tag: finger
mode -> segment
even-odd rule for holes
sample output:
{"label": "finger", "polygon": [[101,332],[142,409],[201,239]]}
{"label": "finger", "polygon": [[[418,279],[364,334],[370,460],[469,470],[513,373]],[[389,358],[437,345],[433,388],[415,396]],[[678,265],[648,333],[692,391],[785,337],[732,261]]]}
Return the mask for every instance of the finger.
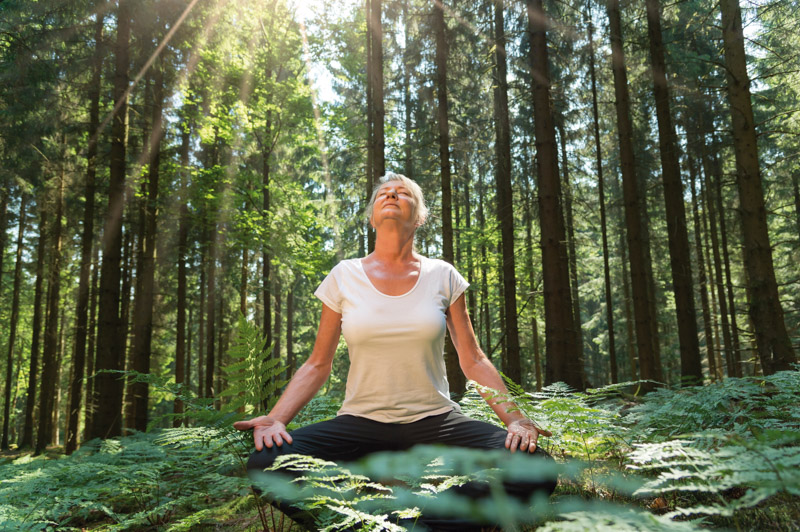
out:
{"label": "finger", "polygon": [[279,447],[283,445],[283,440],[280,433],[279,433],[272,435],[271,439],[274,440],[275,444]]}
{"label": "finger", "polygon": [[509,432],[506,439],[505,443],[505,447],[508,449],[510,449],[513,438],[513,434],[510,432]]}
{"label": "finger", "polygon": [[261,435],[258,435],[254,433],[254,443],[256,450],[257,451],[261,451],[263,448]]}
{"label": "finger", "polygon": [[553,434],[549,431],[541,429],[538,429],[539,434],[546,437],[551,437],[552,435]]}
{"label": "finger", "polygon": [[519,446],[521,439],[519,435],[515,434],[513,437],[511,445],[510,450],[513,454],[516,450]]}
{"label": "finger", "polygon": [[285,432],[281,432],[281,434],[286,442],[286,443],[291,444],[293,443],[293,440],[290,434],[289,433],[284,431]]}
{"label": "finger", "polygon": [[536,451],[538,440],[538,435],[534,436],[532,436],[527,449],[529,453],[532,453]]}
{"label": "finger", "polygon": [[240,430],[247,430],[253,428],[253,424],[251,420],[243,420],[241,421],[235,422],[233,425],[235,429]]}

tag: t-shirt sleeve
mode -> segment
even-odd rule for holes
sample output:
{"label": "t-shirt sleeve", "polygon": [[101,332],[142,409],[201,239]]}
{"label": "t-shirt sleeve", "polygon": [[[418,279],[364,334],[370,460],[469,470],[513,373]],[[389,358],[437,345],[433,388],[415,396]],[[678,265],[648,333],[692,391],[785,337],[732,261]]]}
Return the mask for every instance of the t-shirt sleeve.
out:
{"label": "t-shirt sleeve", "polygon": [[314,293],[314,295],[330,308],[338,313],[342,314],[342,296],[340,288],[339,280],[340,269],[337,264],[325,278]]}
{"label": "t-shirt sleeve", "polygon": [[448,281],[449,285],[448,288],[450,296],[449,297],[449,305],[452,305],[464,292],[469,286],[469,284],[463,276],[453,266],[448,264]]}

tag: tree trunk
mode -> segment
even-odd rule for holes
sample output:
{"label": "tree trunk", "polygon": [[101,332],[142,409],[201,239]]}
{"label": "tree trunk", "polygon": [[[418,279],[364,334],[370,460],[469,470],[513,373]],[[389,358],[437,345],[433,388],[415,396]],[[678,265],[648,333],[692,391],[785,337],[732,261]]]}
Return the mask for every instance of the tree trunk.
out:
{"label": "tree trunk", "polygon": [[[181,134],[180,157],[180,205],[178,226],[177,261],[177,303],[176,332],[175,371],[176,384],[183,385],[188,389],[190,382],[185,369],[188,365],[186,359],[186,340],[187,336],[186,319],[187,302],[186,297],[187,270],[186,265],[188,238],[189,213],[188,206],[188,181],[191,127],[188,123],[183,126]],[[182,400],[176,397],[173,407],[173,411],[176,416],[181,416],[184,411],[184,405]],[[181,417],[174,417],[173,422],[174,427],[180,426],[183,421]]]}
{"label": "tree trunk", "polygon": [[85,395],[86,405],[84,415],[84,440],[89,439],[92,426],[92,421],[95,411],[95,405],[92,401],[94,395],[95,377],[94,379],[95,367],[95,354],[98,295],[99,267],[99,246],[94,245],[93,248],[91,288],[89,304],[89,316],[87,336],[86,363],[86,374],[87,382],[85,390]]}
{"label": "tree trunk", "polygon": [[[480,246],[481,258],[481,321],[482,326],[481,337],[484,339],[483,348],[486,353],[490,352],[492,343],[491,340],[491,319],[489,307],[488,288],[488,276],[487,272],[489,268],[487,253],[487,243],[482,237]],[[486,235],[486,226],[484,210],[484,184],[481,177],[479,184],[479,197],[478,212],[480,235]]]}
{"label": "tree trunk", "polygon": [[11,388],[13,382],[16,387],[16,379],[13,379],[13,353],[15,345],[16,333],[19,316],[19,300],[21,281],[22,257],[24,245],[23,238],[25,230],[26,220],[27,194],[22,192],[20,202],[18,224],[18,236],[16,244],[15,263],[13,282],[11,314],[9,324],[7,368],[4,395],[3,435],[0,449],[5,450],[9,449],[9,433],[11,397]]}
{"label": "tree trunk", "polygon": [[274,324],[273,335],[274,347],[272,353],[272,358],[279,360],[281,357],[281,341],[282,319],[282,288],[280,279],[276,272],[274,288]]}
{"label": "tree trunk", "polygon": [[495,60],[497,81],[494,92],[494,116],[496,140],[495,144],[497,161],[496,172],[496,179],[498,218],[501,230],[501,239],[505,326],[504,332],[506,348],[504,354],[502,368],[506,377],[519,384],[522,378],[517,316],[516,293],[516,271],[515,267],[513,194],[511,180],[511,136],[509,120],[507,72],[504,21],[504,0],[497,0],[495,4],[494,28],[495,38]]}
{"label": "tree trunk", "polygon": [[621,254],[623,296],[626,327],[626,343],[631,374],[631,380],[638,380],[640,376],[639,368],[637,363],[638,359],[635,347],[634,319],[631,304],[632,301],[630,285],[630,277],[628,267],[629,261],[628,259],[624,227],[620,231],[619,247]]}
{"label": "tree trunk", "polygon": [[572,202],[572,188],[568,168],[565,129],[563,123],[563,115],[559,115],[556,124],[559,133],[562,158],[562,169],[563,179],[562,188],[563,194],[565,230],[566,230],[571,300],[571,308],[573,315],[574,331],[582,368],[584,367],[584,346],[581,321],[578,272],[577,267],[578,262],[576,249]]}
{"label": "tree trunk", "polygon": [[597,99],[597,88],[595,66],[595,59],[592,18],[591,13],[587,12],[586,19],[588,27],[589,64],[592,94],[593,128],[596,157],[596,167],[598,179],[598,198],[600,210],[601,228],[604,268],[604,287],[606,311],[606,317],[608,329],[608,345],[611,380],[612,384],[619,382],[615,340],[612,294],[610,275],[608,237],[605,202],[605,185],[603,173],[598,104]]}
{"label": "tree trunk", "polygon": [[203,397],[209,398],[213,397],[213,390],[215,359],[216,331],[216,319],[217,293],[216,280],[217,274],[216,267],[218,251],[218,227],[215,213],[207,213],[210,218],[207,222],[209,224],[207,244],[208,249],[206,283],[206,334],[205,347],[206,351],[204,372],[205,382],[200,384],[203,388]]}
{"label": "tree trunk", "polygon": [[[531,328],[534,372],[536,391],[541,391],[543,383],[541,371],[541,362],[538,333],[538,319],[536,309],[537,288],[534,275],[535,270],[533,256],[533,222],[534,216],[532,210],[532,169],[526,168],[523,181],[525,199],[524,200],[524,220],[526,231],[525,241],[526,255],[526,267],[528,274],[528,280],[530,307],[530,320]],[[531,161],[530,145],[526,140],[525,145],[525,161]]]}
{"label": "tree trunk", "polygon": [[[709,370],[709,377],[712,382],[716,381],[717,371],[713,348],[713,336],[709,304],[706,273],[702,241],[702,230],[700,221],[698,201],[696,191],[696,166],[691,155],[687,155],[691,184],[691,192],[693,212],[693,221],[695,236],[695,244],[698,269],[700,295],[706,347],[706,353]],[[696,135],[690,134],[691,126],[686,125],[686,130],[689,137],[689,146],[693,145],[696,141]]]}
{"label": "tree trunk", "polygon": [[[449,117],[447,82],[447,64],[449,49],[445,19],[443,2],[434,2],[432,15],[435,44],[435,76],[436,82],[438,140],[441,180],[442,202],[442,247],[443,259],[452,264],[454,260],[452,215],[451,169],[450,156]],[[466,387],[466,380],[460,368],[456,351],[448,334],[446,338],[445,349],[445,360],[450,392],[459,395],[463,393]]]}
{"label": "tree trunk", "polygon": [[0,296],[2,296],[2,290],[3,286],[2,279],[2,267],[6,245],[6,241],[7,237],[6,232],[6,228],[8,221],[7,213],[10,193],[6,184],[0,182]]}
{"label": "tree trunk", "polygon": [[286,313],[286,350],[287,354],[286,361],[287,365],[286,376],[286,380],[291,379],[294,374],[296,367],[296,357],[294,351],[294,287],[297,280],[293,280],[288,291],[286,304],[287,308]]}
{"label": "tree trunk", "polygon": [[42,453],[53,438],[53,427],[54,401],[55,391],[59,384],[56,379],[57,373],[57,362],[60,288],[60,274],[62,258],[62,229],[63,207],[62,203],[64,182],[64,170],[62,166],[55,194],[54,219],[51,227],[50,244],[50,255],[48,275],[47,317],[45,331],[43,353],[43,363],[39,407],[39,428],[35,451],[37,455]]}
{"label": "tree trunk", "polygon": [[403,72],[402,88],[403,92],[404,118],[404,131],[405,135],[404,146],[404,152],[405,156],[404,165],[404,172],[407,177],[414,179],[413,149],[413,139],[412,132],[413,124],[412,117],[410,81],[411,77],[411,71],[413,60],[409,51],[410,27],[409,4],[410,0],[404,0],[402,7],[402,13],[404,28]]}
{"label": "tree trunk", "polygon": [[[272,342],[271,305],[271,258],[269,245],[266,241],[263,247],[262,301],[264,322],[263,329],[266,340],[266,345],[270,348]],[[263,187],[263,215],[268,221],[270,218],[270,163],[271,151],[266,148],[262,150],[263,168],[262,181]],[[265,139],[269,139],[272,134],[271,122],[268,118],[266,125]]]}
{"label": "tree trunk", "polygon": [[209,398],[213,396],[213,390],[215,351],[216,310],[217,298],[216,287],[216,283],[217,230],[217,223],[214,215],[211,216],[215,219],[211,220],[207,244],[209,249],[208,256],[206,306],[206,339],[205,346],[206,350],[205,367],[205,381],[203,389],[203,397]]}
{"label": "tree trunk", "polygon": [[[120,0],[119,4],[115,58],[114,92],[115,110],[111,131],[110,175],[108,209],[103,232],[103,258],[100,280],[100,293],[96,364],[97,370],[122,370],[122,361],[120,355],[125,353],[126,336],[120,317],[120,266],[122,242],[122,223],[124,204],[124,191],[126,170],[127,100],[130,31],[131,27],[129,0]],[[123,394],[123,385],[118,375],[111,373],[100,373],[95,378],[96,413],[93,419],[91,437],[103,438],[121,435],[122,421],[121,417]]]}
{"label": "tree trunk", "polygon": [[[661,381],[661,370],[656,358],[653,333],[655,316],[651,312],[648,283],[646,242],[643,233],[642,214],[640,208],[640,196],[636,173],[633,146],[633,129],[630,114],[630,101],[621,31],[621,19],[618,0],[608,0],[607,9],[610,26],[610,38],[612,53],[612,68],[614,77],[615,97],[623,187],[623,195],[627,233],[627,246],[630,256],[630,269],[636,338],[639,362],[640,378],[649,381]],[[643,384],[645,391],[653,388],[653,382]]]}
{"label": "tree trunk", "polygon": [[794,203],[795,211],[795,219],[797,235],[800,241],[800,171],[795,171],[792,176],[793,188]]}
{"label": "tree trunk", "polygon": [[745,254],[745,267],[748,273],[751,297],[750,314],[753,323],[759,357],[764,375],[769,375],[777,371],[790,370],[797,360],[787,333],[775,276],[758,155],[757,136],[752,108],[744,45],[741,11],[737,0],[720,0],[721,7],[728,96],[731,111],[737,181],[740,202],[739,206]]}
{"label": "tree trunk", "polygon": [[541,233],[542,265],[545,312],[545,328],[546,384],[562,381],[576,389],[584,389],[584,379],[579,347],[576,342],[574,318],[571,306],[563,303],[570,300],[569,269],[565,242],[566,238],[560,202],[560,184],[554,126],[550,103],[550,81],[546,35],[546,19],[541,0],[526,0],[531,45],[530,60],[531,64],[535,135],[537,159],[539,213]]}
{"label": "tree trunk", "polygon": [[[149,153],[149,168],[147,184],[147,192],[144,201],[145,214],[143,235],[144,239],[143,254],[141,261],[141,269],[137,271],[137,279],[141,283],[134,313],[133,357],[133,369],[142,374],[150,374],[151,346],[153,323],[154,288],[155,276],[155,252],[157,232],[157,212],[160,170],[161,143],[164,131],[162,122],[163,106],[163,72],[160,65],[155,67],[153,93],[153,100]],[[135,382],[133,386],[133,396],[134,428],[143,433],[147,428],[149,396],[149,385],[145,382]]]}
{"label": "tree trunk", "polygon": [[[711,216],[706,199],[706,188],[701,181],[699,190],[700,196],[698,199],[702,207],[701,219],[703,228],[704,242],[704,255],[703,259],[706,265],[706,269],[709,273],[709,283],[710,309],[713,332],[713,351],[717,373],[717,379],[721,380],[723,377],[723,366],[727,365],[722,363],[721,355],[722,351],[722,341],[720,337],[720,326],[718,317],[721,313],[717,311],[718,307],[717,302],[717,286],[712,270],[716,270],[715,264],[712,260],[713,239],[710,245],[708,241],[714,235],[709,228],[709,224]],[[705,149],[701,142],[701,149]]]}
{"label": "tree trunk", "polygon": [[[144,276],[139,274],[145,269],[145,255],[147,206],[148,180],[141,176],[139,183],[139,191],[131,203],[125,203],[136,208],[136,224],[125,236],[132,235],[136,231],[135,242],[135,249],[131,258],[131,263],[136,265],[132,268],[125,270],[124,278],[128,278],[129,273],[134,292],[133,299],[133,315],[131,321],[128,320],[128,312],[123,311],[122,323],[129,327],[133,334],[133,338],[129,345],[127,360],[125,366],[126,371],[137,371],[137,347],[141,345],[137,332],[143,319],[142,312]],[[143,86],[144,98],[140,122],[142,152],[141,161],[151,162],[152,146],[150,140],[153,124],[147,115],[147,110],[152,112],[153,104],[153,92],[152,71],[149,71]],[[126,376],[126,383],[124,397],[124,422],[125,434],[130,434],[136,427],[136,386],[133,376]],[[123,281],[123,288],[127,283]],[[136,275],[132,275],[135,269]]]}
{"label": "tree trunk", "polygon": [[[366,0],[367,44],[367,84],[368,146],[367,163],[366,197],[367,203],[371,197],[372,191],[379,178],[385,174],[384,103],[382,37],[382,0]],[[375,243],[375,234],[371,227],[367,227],[368,241],[368,252],[373,252]]]}
{"label": "tree trunk", "polygon": [[192,377],[192,339],[194,335],[192,334],[193,328],[193,308],[191,305],[187,305],[187,310],[188,316],[186,326],[187,331],[186,334],[186,356],[185,365],[186,371],[184,381],[187,391],[191,391]]}
{"label": "tree trunk", "polygon": [[[200,271],[200,297],[197,308],[199,317],[198,334],[198,346],[197,367],[198,371],[197,392],[197,397],[203,397],[204,383],[205,383],[204,374],[204,356],[206,336],[205,335],[205,310],[207,305],[206,282],[206,277],[207,251],[205,246],[201,244]],[[208,238],[203,236],[204,242]],[[207,229],[204,229],[204,235]]]}
{"label": "tree trunk", "polygon": [[43,193],[39,205],[40,214],[39,227],[39,236],[37,248],[36,276],[34,294],[34,312],[32,326],[31,352],[28,387],[26,403],[25,419],[22,436],[20,443],[20,448],[29,448],[33,446],[33,417],[36,398],[36,385],[38,381],[38,375],[42,316],[42,296],[44,276],[44,269],[48,220],[48,211]]}
{"label": "tree trunk", "polygon": [[65,447],[65,453],[69,455],[77,448],[79,419],[86,358],[86,347],[91,265],[94,233],[94,204],[97,149],[97,137],[99,122],[99,104],[103,55],[102,41],[103,37],[104,13],[99,2],[96,13],[92,80],[89,90],[89,126],[88,130],[89,142],[87,149],[87,167],[85,189],[85,200],[79,276],[78,297],[76,308],[75,340],[72,361],[72,380],[70,384],[70,400]]}
{"label": "tree trunk", "polygon": [[735,302],[731,272],[727,233],[727,226],[725,218],[725,212],[722,199],[722,169],[719,160],[718,153],[714,153],[714,199],[719,217],[720,243],[722,254],[722,259],[728,303],[728,310],[730,314],[731,346],[731,358],[735,377],[743,377],[743,369],[742,365]]}
{"label": "tree trunk", "polygon": [[702,192],[708,214],[709,232],[711,239],[717,299],[719,307],[719,317],[721,324],[724,347],[726,372],[729,377],[736,377],[732,354],[732,343],[728,318],[727,301],[723,282],[722,265],[716,217],[716,205],[712,197],[711,187],[713,187],[713,174],[704,143],[702,147],[703,151],[704,171],[706,182]]}
{"label": "tree trunk", "polygon": [[247,317],[247,304],[248,282],[249,260],[249,248],[245,245],[242,250],[242,257],[240,269],[240,285],[239,294],[240,298],[239,305],[239,311],[242,316]]}
{"label": "tree trunk", "polygon": [[[63,393],[62,381],[64,350],[65,343],[64,339],[66,327],[65,307],[59,302],[59,307],[60,311],[58,340],[57,344],[55,365],[56,369],[55,384],[55,392],[53,402],[53,406],[52,437],[51,441],[52,445],[57,446],[61,444],[59,427],[60,422],[62,391]],[[69,375],[67,380],[69,381]]]}
{"label": "tree trunk", "polygon": [[672,277],[676,308],[680,352],[682,385],[702,384],[702,375],[693,290],[691,259],[683,198],[684,192],[680,172],[677,141],[670,110],[670,96],[667,82],[659,0],[646,0],[648,31],[657,119],[665,206]]}
{"label": "tree trunk", "polygon": [[[467,235],[472,235],[472,229],[470,185],[471,178],[470,169],[470,160],[468,152],[466,158],[464,181],[465,228]],[[467,263],[467,280],[471,287],[474,283],[474,260],[473,256],[474,248],[471,238],[466,247]],[[467,293],[467,306],[471,319],[475,321],[478,317],[476,292],[470,289]]]}

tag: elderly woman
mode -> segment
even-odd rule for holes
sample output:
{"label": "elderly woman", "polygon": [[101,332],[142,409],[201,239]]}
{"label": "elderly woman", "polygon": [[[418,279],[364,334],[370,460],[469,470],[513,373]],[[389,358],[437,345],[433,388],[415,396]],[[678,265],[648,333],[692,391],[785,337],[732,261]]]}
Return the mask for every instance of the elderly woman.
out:
{"label": "elderly woman", "polygon": [[[522,415],[511,402],[486,398],[507,429],[463,416],[458,405],[450,399],[443,355],[446,328],[458,352],[459,364],[466,377],[485,387],[503,392],[507,391],[499,374],[478,345],[467,311],[464,292],[469,285],[451,264],[422,256],[414,250],[415,230],[425,222],[428,212],[419,186],[412,179],[388,172],[375,187],[366,213],[376,232],[375,251],[363,258],[345,260],[336,265],[314,293],[322,302],[321,318],[313,352],[289,383],[285,391],[269,414],[234,424],[238,430],[253,430],[256,451],[248,461],[249,470],[264,470],[281,454],[297,453],[334,461],[352,461],[372,452],[407,449],[417,444],[440,444],[483,449],[503,448],[545,455],[537,446],[538,437],[552,435]],[[286,426],[310,400],[329,376],[340,335],[344,334],[351,361],[343,404],[335,418],[288,432]],[[523,495],[537,489],[550,493],[554,488],[554,482],[518,487]]]}

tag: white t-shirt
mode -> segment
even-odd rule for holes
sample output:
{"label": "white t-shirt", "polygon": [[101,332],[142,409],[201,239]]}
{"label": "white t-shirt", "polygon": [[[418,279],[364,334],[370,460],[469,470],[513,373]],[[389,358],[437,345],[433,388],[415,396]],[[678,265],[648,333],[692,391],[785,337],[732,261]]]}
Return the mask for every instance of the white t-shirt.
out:
{"label": "white t-shirt", "polygon": [[337,264],[315,292],[316,296],[335,312],[342,314],[342,333],[347,344],[351,363],[347,380],[345,400],[338,414],[347,414],[389,423],[409,423],[425,417],[460,409],[450,398],[443,353],[446,324],[445,312],[469,285],[453,266],[441,260],[422,257],[419,277],[415,286],[403,295],[389,296],[379,291],[368,278],[360,259],[345,260]]}

